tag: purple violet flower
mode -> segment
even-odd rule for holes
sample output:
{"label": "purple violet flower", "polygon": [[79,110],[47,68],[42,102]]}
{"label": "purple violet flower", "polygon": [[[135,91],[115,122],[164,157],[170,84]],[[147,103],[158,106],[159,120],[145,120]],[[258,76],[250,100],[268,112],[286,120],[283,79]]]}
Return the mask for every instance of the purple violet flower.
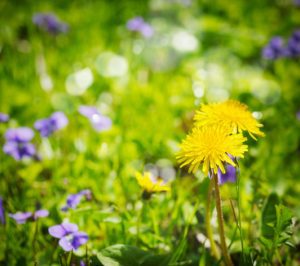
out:
{"label": "purple violet flower", "polygon": [[31,141],[34,135],[34,134],[33,130],[27,127],[21,127],[17,128],[12,128],[7,130],[5,134],[5,137],[6,141],[11,141],[19,143],[25,143]]}
{"label": "purple violet flower", "polygon": [[50,213],[46,210],[38,210],[33,213],[31,212],[18,212],[14,214],[9,214],[9,217],[13,218],[18,224],[23,224],[29,219],[37,220],[38,218],[47,217],[49,214]]}
{"label": "purple violet flower", "polygon": [[31,218],[32,214],[32,212],[18,212],[14,214],[9,214],[9,217],[13,218],[18,224],[24,224],[27,220],[27,219]]}
{"label": "purple violet flower", "polygon": [[53,226],[48,229],[50,235],[56,238],[59,238],[59,245],[66,251],[76,250],[79,247],[84,244],[88,241],[88,237],[86,233],[82,232],[78,232],[78,226],[75,224],[65,222],[59,225],[57,225]]}
{"label": "purple violet flower", "polygon": [[0,198],[0,222],[3,224],[5,224],[5,213],[3,205],[3,200],[1,196]]}
{"label": "purple violet flower", "polygon": [[140,29],[144,24],[145,23],[143,18],[139,16],[138,16],[136,17],[135,17],[127,21],[127,25],[126,25],[129,30],[134,31],[139,31]]}
{"label": "purple violet flower", "polygon": [[76,232],[74,233],[61,238],[59,241],[59,245],[66,251],[77,250],[81,245],[85,244],[88,240],[88,236],[86,233],[82,232]]}
{"label": "purple violet flower", "polygon": [[297,121],[298,119],[300,122],[300,109],[296,114]]}
{"label": "purple violet flower", "polygon": [[59,239],[69,234],[70,234],[74,233],[78,231],[78,227],[77,225],[72,223],[65,222],[59,225],[55,225],[49,228],[48,231],[50,235],[56,238],[60,238]]}
{"label": "purple violet flower", "polygon": [[34,125],[34,128],[39,131],[42,137],[47,137],[51,135],[54,132],[65,127],[68,123],[68,119],[67,118],[63,112],[55,112],[48,118],[37,120]]}
{"label": "purple violet flower", "polygon": [[138,32],[147,38],[151,37],[153,35],[154,31],[150,24],[146,23],[142,17],[138,16],[128,20],[127,25],[126,25],[129,30],[134,32]]}
{"label": "purple violet flower", "polygon": [[91,199],[91,191],[87,189],[81,191],[80,192],[75,194],[71,194],[67,197],[67,201],[65,206],[60,209],[63,211],[67,211],[69,209],[75,209],[81,201],[84,196],[89,200]]}
{"label": "purple violet flower", "polygon": [[38,13],[34,15],[32,19],[33,23],[39,27],[40,28],[54,35],[61,33],[65,33],[67,32],[69,27],[68,26],[66,23],[59,21],[59,20],[54,14],[48,13]]}
{"label": "purple violet flower", "polygon": [[6,123],[9,119],[9,115],[5,114],[0,112],[0,123]]}
{"label": "purple violet flower", "polygon": [[288,41],[287,48],[288,56],[296,57],[300,55],[300,30],[295,30],[292,35],[289,39]]}
{"label": "purple violet flower", "polygon": [[30,158],[34,156],[36,154],[36,150],[34,144],[30,143],[19,143],[11,141],[7,142],[6,142],[3,147],[3,151],[7,154],[11,156],[17,161],[19,161],[26,157]]}
{"label": "purple violet flower", "polygon": [[101,114],[100,113],[95,106],[89,106],[81,105],[78,110],[80,114],[88,118],[94,129],[99,132],[107,130],[111,128],[112,122],[110,118]]}
{"label": "purple violet flower", "polygon": [[285,50],[283,40],[281,37],[275,36],[269,42],[263,49],[262,53],[263,57],[267,59],[274,60],[285,55]]}
{"label": "purple violet flower", "polygon": [[142,25],[139,31],[144,37],[149,38],[154,34],[154,31],[151,25],[147,23],[144,23],[144,25]]}
{"label": "purple violet flower", "polygon": [[225,183],[228,182],[232,182],[232,183],[236,182],[237,175],[237,171],[235,167],[231,165],[227,164],[226,168],[226,172],[223,174],[220,170],[219,168],[218,173],[218,181],[220,185]]}
{"label": "purple violet flower", "polygon": [[33,219],[36,220],[39,218],[48,217],[49,215],[49,211],[47,210],[42,209],[40,210],[35,211],[33,215]]}
{"label": "purple violet flower", "polygon": [[12,128],[7,130],[5,134],[6,143],[5,143],[3,147],[3,151],[7,154],[11,156],[16,160],[18,161],[24,158],[25,157],[33,157],[36,153],[35,146],[31,143],[28,142],[32,140],[34,133],[30,128],[25,127],[21,127],[19,128]]}

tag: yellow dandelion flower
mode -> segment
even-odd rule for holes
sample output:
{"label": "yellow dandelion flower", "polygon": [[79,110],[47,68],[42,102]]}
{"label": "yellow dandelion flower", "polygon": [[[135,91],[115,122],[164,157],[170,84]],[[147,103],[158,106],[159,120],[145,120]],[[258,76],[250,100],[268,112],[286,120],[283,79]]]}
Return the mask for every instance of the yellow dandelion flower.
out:
{"label": "yellow dandelion flower", "polygon": [[244,131],[248,132],[252,138],[256,139],[254,135],[260,136],[264,136],[264,133],[259,128],[263,126],[252,116],[246,105],[234,100],[227,100],[227,101],[219,103],[210,104],[201,106],[200,110],[196,112],[194,119],[195,121],[195,125],[200,127],[206,125],[211,125],[215,124],[227,126],[231,128],[233,133],[241,133]]}
{"label": "yellow dandelion flower", "polygon": [[143,197],[146,198],[150,198],[151,194],[159,192],[166,192],[170,190],[170,186],[164,183],[164,181],[159,179],[156,180],[152,177],[150,172],[145,172],[143,176],[141,173],[137,172],[135,176],[140,187],[144,190]]}
{"label": "yellow dandelion flower", "polygon": [[225,172],[224,163],[228,163],[235,167],[235,162],[230,157],[230,155],[234,157],[243,157],[244,152],[248,151],[247,145],[242,144],[247,139],[241,134],[231,134],[227,127],[216,125],[211,126],[195,127],[192,131],[181,144],[181,149],[176,157],[181,167],[185,166],[189,166],[189,172],[195,173],[201,164],[203,171],[206,175],[210,171],[217,173],[219,168],[224,174]]}

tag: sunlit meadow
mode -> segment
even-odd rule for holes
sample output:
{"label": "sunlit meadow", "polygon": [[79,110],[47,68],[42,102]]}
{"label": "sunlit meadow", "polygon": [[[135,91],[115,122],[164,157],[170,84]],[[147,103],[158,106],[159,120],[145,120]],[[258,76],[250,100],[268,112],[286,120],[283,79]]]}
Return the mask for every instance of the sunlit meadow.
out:
{"label": "sunlit meadow", "polygon": [[300,261],[300,181],[300,0],[264,1],[139,0],[65,1],[2,0],[0,4],[0,258],[0,265],[144,266],[299,265]]}

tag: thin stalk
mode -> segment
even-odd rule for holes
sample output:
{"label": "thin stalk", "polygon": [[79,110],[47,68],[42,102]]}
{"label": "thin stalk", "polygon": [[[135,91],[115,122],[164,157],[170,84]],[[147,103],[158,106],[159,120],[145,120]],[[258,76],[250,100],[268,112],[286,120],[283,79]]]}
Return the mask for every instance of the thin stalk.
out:
{"label": "thin stalk", "polygon": [[38,264],[36,256],[36,242],[38,231],[38,220],[35,221],[35,226],[33,238],[32,244],[33,248],[33,257],[34,265],[36,266]]}
{"label": "thin stalk", "polygon": [[67,259],[67,266],[71,266],[73,252],[72,250],[71,252],[69,252]]}
{"label": "thin stalk", "polygon": [[211,252],[213,256],[217,259],[219,259],[219,253],[216,246],[215,242],[214,242],[212,229],[211,222],[211,214],[210,209],[211,211],[212,195],[214,183],[214,179],[212,178],[210,181],[208,192],[207,196],[206,209],[205,219],[207,236],[210,242]]}
{"label": "thin stalk", "polygon": [[142,201],[142,205],[137,217],[136,232],[136,245],[139,246],[140,230],[140,226],[143,213],[144,208],[145,204],[144,206],[144,202],[142,199],[141,203]]}
{"label": "thin stalk", "polygon": [[215,191],[216,203],[217,215],[219,226],[219,231],[221,246],[222,252],[223,258],[224,256],[225,264],[228,266],[233,266],[233,264],[229,255],[225,239],[224,225],[223,212],[222,213],[221,199],[219,187],[217,174],[213,173],[212,178],[214,179]]}
{"label": "thin stalk", "polygon": [[153,244],[154,248],[156,245],[156,241],[157,243],[156,239],[160,237],[160,234],[158,224],[156,218],[156,214],[154,210],[152,205],[149,202],[149,209],[151,216],[153,231],[154,236],[153,239]]}
{"label": "thin stalk", "polygon": [[238,226],[240,234],[241,247],[242,251],[242,262],[244,262],[244,250],[243,237],[242,228],[241,219],[240,202],[240,178],[238,174],[237,175],[236,189],[237,193],[237,199],[238,215]]}

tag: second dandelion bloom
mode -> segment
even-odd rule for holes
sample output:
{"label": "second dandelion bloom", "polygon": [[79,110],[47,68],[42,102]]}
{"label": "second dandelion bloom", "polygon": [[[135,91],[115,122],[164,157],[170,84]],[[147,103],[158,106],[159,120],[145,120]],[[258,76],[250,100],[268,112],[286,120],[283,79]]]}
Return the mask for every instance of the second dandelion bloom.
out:
{"label": "second dandelion bloom", "polygon": [[201,165],[204,173],[207,174],[211,171],[215,173],[220,169],[222,173],[225,173],[225,164],[227,163],[235,167],[235,163],[232,159],[232,157],[243,157],[244,153],[249,149],[244,143],[247,139],[241,134],[231,134],[230,129],[225,126],[213,125],[211,126],[195,127],[192,131],[181,144],[181,149],[176,157],[181,167],[188,166],[189,172],[195,173]]}
{"label": "second dandelion bloom", "polygon": [[248,132],[252,138],[256,139],[255,135],[256,136],[264,136],[264,133],[259,129],[263,126],[254,118],[246,105],[234,100],[229,100],[219,103],[214,103],[206,105],[202,105],[199,111],[196,112],[195,118],[195,125],[199,127],[207,125],[213,125],[217,124],[225,126],[231,128],[232,133],[241,133],[244,131]]}

